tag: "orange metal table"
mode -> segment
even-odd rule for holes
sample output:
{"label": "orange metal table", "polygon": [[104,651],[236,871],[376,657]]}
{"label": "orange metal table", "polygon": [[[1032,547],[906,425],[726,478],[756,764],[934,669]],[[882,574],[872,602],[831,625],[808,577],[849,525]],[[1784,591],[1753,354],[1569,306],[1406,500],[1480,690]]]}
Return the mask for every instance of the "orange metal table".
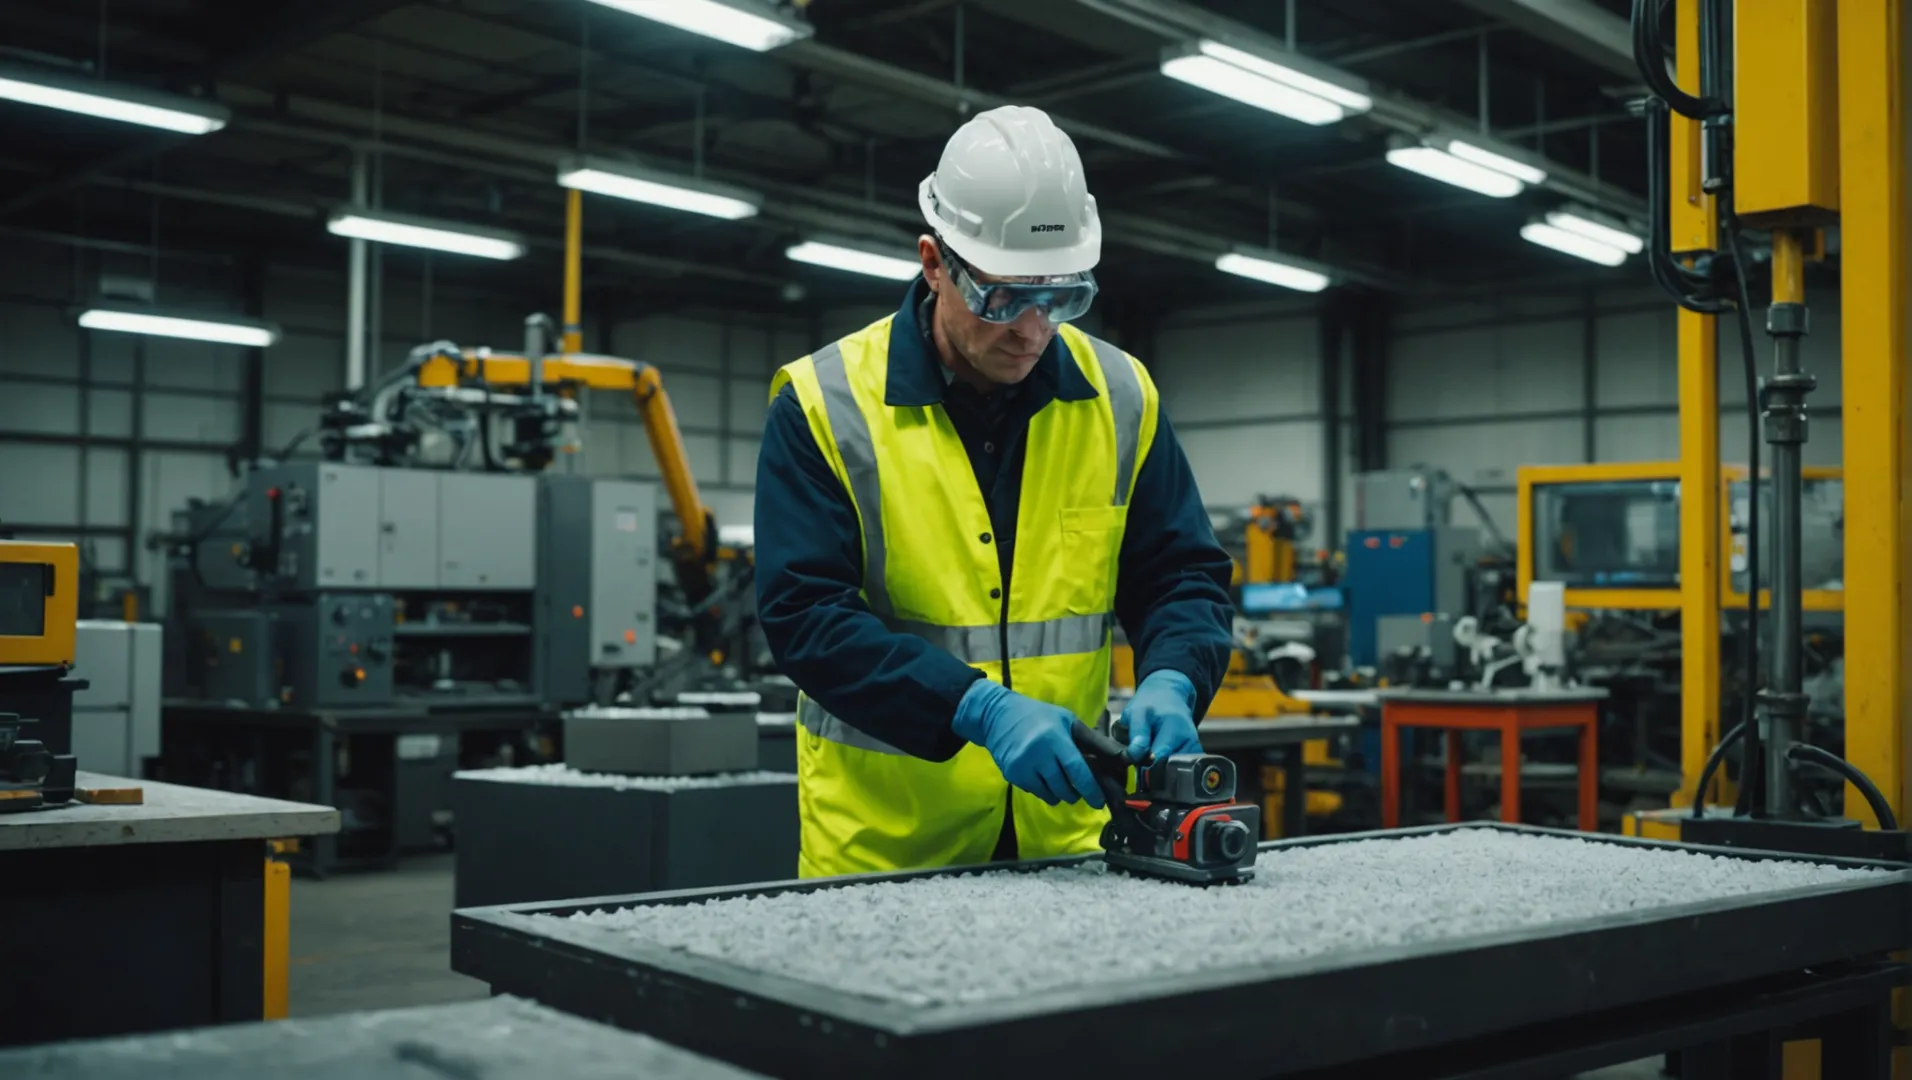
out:
{"label": "orange metal table", "polygon": [[1460,821],[1461,731],[1473,730],[1498,731],[1501,736],[1502,821],[1520,823],[1520,737],[1528,732],[1579,729],[1578,819],[1581,831],[1597,830],[1598,755],[1597,742],[1599,703],[1609,695],[1601,688],[1575,688],[1549,692],[1527,691],[1414,690],[1382,691],[1381,781],[1382,827],[1398,828],[1401,781],[1400,732],[1407,727],[1437,728],[1445,732],[1445,815],[1450,822]]}

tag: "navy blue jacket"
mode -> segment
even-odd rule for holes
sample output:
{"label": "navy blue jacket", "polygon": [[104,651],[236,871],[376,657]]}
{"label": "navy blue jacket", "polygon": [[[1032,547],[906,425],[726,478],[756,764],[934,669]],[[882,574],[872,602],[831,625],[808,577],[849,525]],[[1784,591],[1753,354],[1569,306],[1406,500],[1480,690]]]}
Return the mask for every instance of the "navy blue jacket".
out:
{"label": "navy blue jacket", "polygon": [[[787,386],[769,409],[758,464],[755,505],[755,566],[760,620],[780,669],[811,697],[846,723],[905,752],[930,760],[948,760],[965,745],[949,728],[958,703],[981,672],[918,637],[890,632],[859,596],[862,573],[861,532],[853,503],[817,445],[800,404]],[[1230,558],[1217,542],[1186,459],[1164,412],[1134,488],[1119,562],[1115,612],[1135,652],[1137,680],[1163,668],[1183,673],[1196,687],[1198,719],[1205,711],[1228,667],[1231,649]],[[1081,401],[1098,396],[1057,336],[1024,383],[985,395],[949,378],[927,334],[927,285],[918,277],[892,324],[886,401],[893,406],[944,405],[968,452],[977,483],[986,495],[1006,590],[1010,581],[1028,421],[1052,400]]]}

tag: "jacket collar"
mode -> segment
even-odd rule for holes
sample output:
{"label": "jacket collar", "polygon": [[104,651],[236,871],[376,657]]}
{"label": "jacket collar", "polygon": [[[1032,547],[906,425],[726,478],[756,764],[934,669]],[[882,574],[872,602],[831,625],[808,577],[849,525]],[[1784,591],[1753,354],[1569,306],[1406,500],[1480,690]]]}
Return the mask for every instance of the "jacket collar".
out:
{"label": "jacket collar", "polygon": [[[913,282],[891,325],[885,403],[890,406],[927,406],[942,402],[948,387],[941,361],[936,352],[924,318],[928,312],[929,289],[924,278],[919,275]],[[1027,384],[1045,397],[1074,402],[1095,399],[1099,394],[1080,369],[1058,333],[1040,357]]]}

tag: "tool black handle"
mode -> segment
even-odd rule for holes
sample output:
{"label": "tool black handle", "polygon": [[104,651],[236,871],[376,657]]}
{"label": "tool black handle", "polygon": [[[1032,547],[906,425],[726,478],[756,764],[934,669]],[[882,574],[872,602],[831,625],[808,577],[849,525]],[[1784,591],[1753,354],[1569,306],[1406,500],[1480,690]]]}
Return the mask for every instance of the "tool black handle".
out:
{"label": "tool black handle", "polygon": [[1092,766],[1106,761],[1125,767],[1131,763],[1126,746],[1101,731],[1082,723],[1071,724],[1075,743]]}

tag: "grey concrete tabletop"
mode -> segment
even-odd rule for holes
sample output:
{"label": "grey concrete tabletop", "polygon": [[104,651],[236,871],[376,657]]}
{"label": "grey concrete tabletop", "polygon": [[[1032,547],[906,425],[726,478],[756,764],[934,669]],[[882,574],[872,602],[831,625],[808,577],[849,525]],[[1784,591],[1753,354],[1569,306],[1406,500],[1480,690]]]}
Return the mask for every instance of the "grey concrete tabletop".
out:
{"label": "grey concrete tabletop", "polygon": [[76,786],[84,788],[116,788],[136,786],[144,790],[142,805],[92,805],[77,802],[0,816],[0,851],[311,836],[335,833],[340,830],[340,815],[336,808],[150,781],[128,779],[80,771]]}
{"label": "grey concrete tabletop", "polygon": [[650,1039],[507,996],[465,1003],[231,1025],[149,1035],[80,1041],[0,1051],[0,1072],[36,1077],[94,1080],[242,1080],[266,1075],[333,1080],[408,1080],[419,1077],[559,1077],[589,1080],[636,1077],[676,1080],[746,1080],[757,1075]]}

